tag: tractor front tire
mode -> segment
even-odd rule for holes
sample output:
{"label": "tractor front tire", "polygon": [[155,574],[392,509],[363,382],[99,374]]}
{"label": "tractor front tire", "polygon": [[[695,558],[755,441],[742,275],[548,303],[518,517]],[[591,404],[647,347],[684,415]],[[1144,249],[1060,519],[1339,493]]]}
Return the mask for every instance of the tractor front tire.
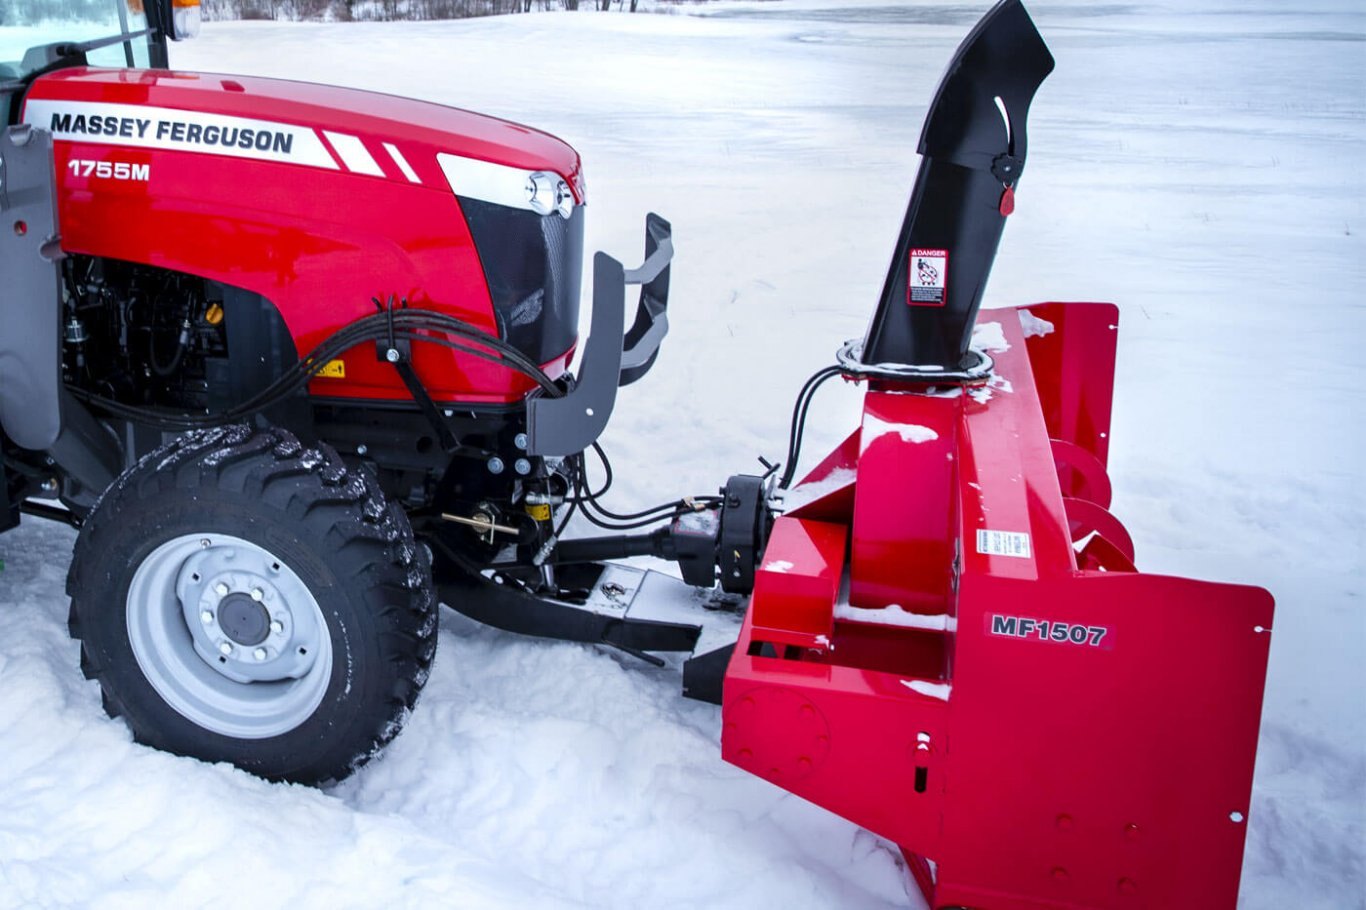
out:
{"label": "tractor front tire", "polygon": [[68,578],[71,634],[81,642],[81,669],[100,684],[106,711],[125,720],[138,741],[163,750],[208,761],[227,761],[264,778],[318,784],[344,779],[397,734],[427,678],[435,648],[437,619],[428,559],[400,508],[388,503],[367,471],[348,468],[329,447],[306,448],[284,429],[231,426],[184,435],[144,458],[112,485],[82,525]]}

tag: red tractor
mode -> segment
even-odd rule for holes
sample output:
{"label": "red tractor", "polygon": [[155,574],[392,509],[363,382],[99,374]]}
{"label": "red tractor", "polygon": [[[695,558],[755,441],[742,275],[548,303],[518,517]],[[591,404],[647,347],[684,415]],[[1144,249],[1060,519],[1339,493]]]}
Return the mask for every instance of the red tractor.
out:
{"label": "red tractor", "polygon": [[[4,71],[0,326],[1,521],[7,529],[28,513],[80,528],[67,584],[82,669],[142,743],[279,779],[315,783],[345,778],[395,736],[425,683],[436,643],[437,601],[507,631],[606,645],[658,664],[657,652],[685,652],[684,693],[723,704],[723,756],[896,842],[932,907],[1231,907],[1236,899],[1273,606],[1266,591],[1137,574],[1129,535],[1110,513],[1106,459],[1118,311],[1108,304],[1045,304],[976,317],[1026,157],[1026,112],[1054,62],[1019,0],[998,2],[958,49],[925,121],[920,171],[873,322],[800,392],[786,462],[762,476],[732,475],[718,491],[623,515],[608,511],[590,478],[615,395],[650,370],[666,332],[672,243],[669,222],[650,214],[639,268],[596,254],[590,337],[578,345],[586,182],[575,150],[536,130],[435,104],[318,85],[167,70],[167,41],[195,30],[195,0],[154,0],[135,9],[112,0],[107,36],[37,44]],[[834,376],[867,385],[863,422],[799,484],[795,470],[811,393]],[[678,578],[610,562],[638,554],[675,561]],[[576,514],[610,533],[566,537]],[[625,324],[626,286],[640,287],[633,322]]]}

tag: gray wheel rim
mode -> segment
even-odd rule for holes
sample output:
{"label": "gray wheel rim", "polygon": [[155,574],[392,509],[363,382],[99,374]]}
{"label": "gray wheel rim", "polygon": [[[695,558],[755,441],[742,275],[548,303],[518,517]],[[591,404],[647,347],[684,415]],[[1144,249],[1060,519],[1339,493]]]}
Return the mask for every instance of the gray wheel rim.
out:
{"label": "gray wheel rim", "polygon": [[235,738],[258,739],[284,734],[304,723],[319,707],[330,680],[333,656],[326,622],[313,594],[290,567],[268,550],[240,538],[218,533],[179,536],[157,547],[137,568],[127,595],[126,612],[129,641],[139,668],[158,694],[180,714],[205,730]]}

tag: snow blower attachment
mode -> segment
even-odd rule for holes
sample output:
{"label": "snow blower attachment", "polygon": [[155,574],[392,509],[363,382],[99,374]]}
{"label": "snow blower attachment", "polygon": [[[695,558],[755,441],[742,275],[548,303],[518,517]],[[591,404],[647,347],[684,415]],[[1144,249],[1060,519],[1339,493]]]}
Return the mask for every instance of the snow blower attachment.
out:
{"label": "snow blower attachment", "polygon": [[867,383],[862,424],[788,495],[793,505],[773,526],[724,684],[723,758],[899,844],[915,881],[931,908],[1233,908],[1237,896],[1273,610],[1272,598],[1261,589],[1137,573],[1131,538],[1111,512],[1106,465],[1118,311],[1110,304],[1054,303],[993,311],[972,330],[990,265],[1024,165],[1026,109],[1053,61],[1019,0],[994,7],[957,51],[927,118],[920,145],[923,160],[887,283],[866,339],[846,345],[839,357],[844,376]]}

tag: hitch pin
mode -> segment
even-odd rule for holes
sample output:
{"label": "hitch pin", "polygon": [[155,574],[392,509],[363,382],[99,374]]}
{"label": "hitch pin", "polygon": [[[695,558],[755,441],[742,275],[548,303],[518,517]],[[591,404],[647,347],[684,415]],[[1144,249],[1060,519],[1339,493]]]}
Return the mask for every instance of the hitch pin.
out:
{"label": "hitch pin", "polygon": [[474,517],[466,517],[442,512],[441,519],[454,522],[474,528],[480,533],[500,532],[513,535],[521,534],[518,529],[494,523],[490,518],[481,514]]}

